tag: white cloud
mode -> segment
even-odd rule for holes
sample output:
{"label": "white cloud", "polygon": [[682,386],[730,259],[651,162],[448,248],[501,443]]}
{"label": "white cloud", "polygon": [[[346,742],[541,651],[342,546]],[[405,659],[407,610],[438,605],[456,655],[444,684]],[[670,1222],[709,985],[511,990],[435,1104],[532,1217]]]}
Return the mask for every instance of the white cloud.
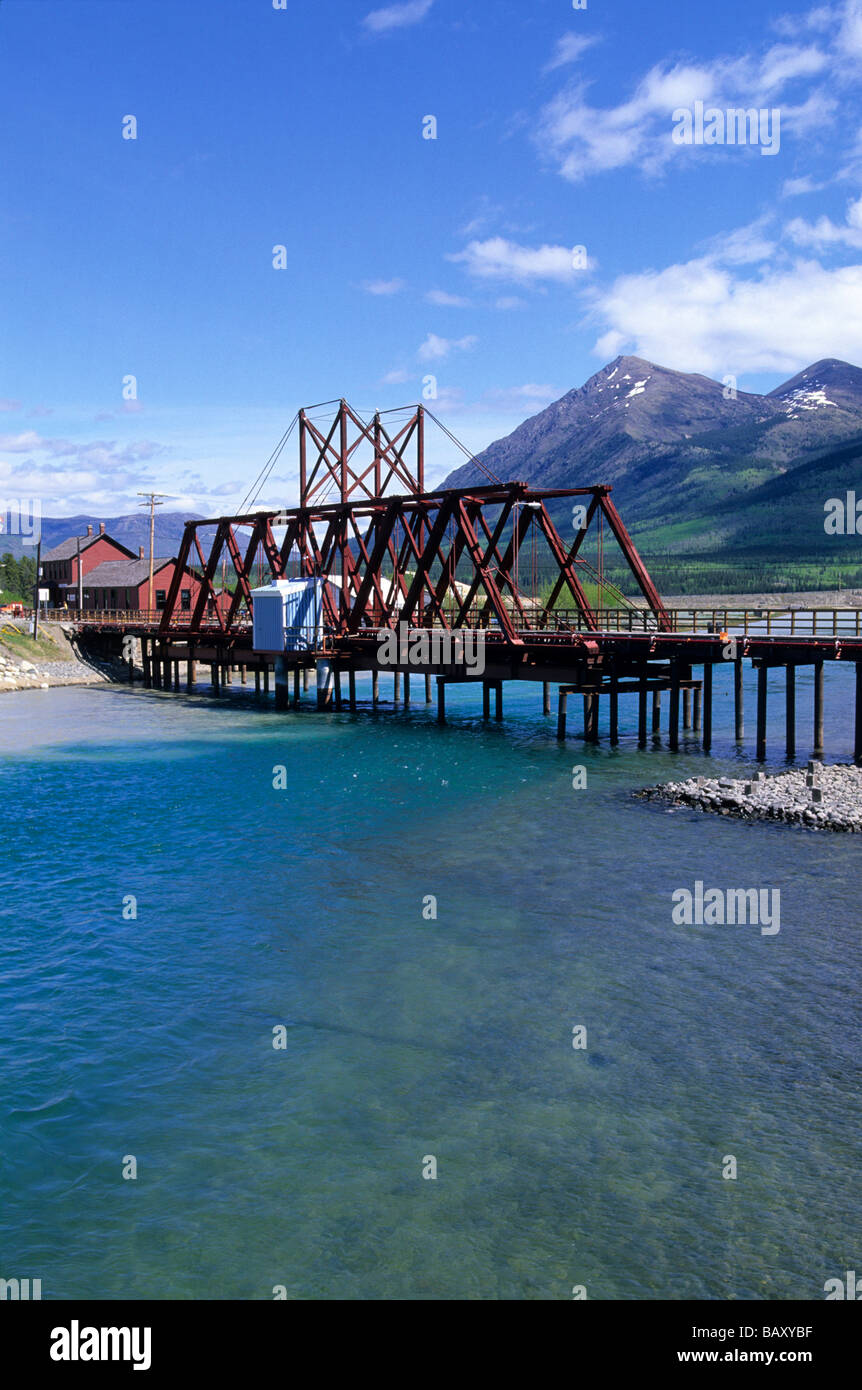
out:
{"label": "white cloud", "polygon": [[533,248],[525,247],[498,236],[484,241],[471,241],[462,252],[448,255],[448,259],[464,265],[470,274],[480,278],[504,279],[527,284],[543,282],[572,283],[585,272],[574,267],[573,248],[549,245]]}
{"label": "white cloud", "polygon": [[498,310],[509,311],[527,307],[527,302],[518,296],[499,296],[495,302],[495,306]]}
{"label": "white cloud", "polygon": [[479,340],[475,335],[469,335],[457,340],[443,338],[430,332],[418,350],[417,355],[420,361],[427,362],[443,360],[454,351],[466,351],[472,349]]}
{"label": "white cloud", "polygon": [[405,288],[405,281],[398,278],[394,278],[390,280],[376,280],[363,282],[363,289],[368,293],[375,296],[390,296],[398,293]]}
{"label": "white cloud", "polygon": [[593,349],[603,361],[625,350],[675,368],[718,376],[724,372],[791,372],[819,358],[835,356],[852,361],[862,359],[862,264],[828,270],[815,261],[802,260],[775,268],[764,268],[756,277],[747,278],[709,256],[660,270],[621,276],[605,291],[594,295],[593,315],[607,326]]}
{"label": "white cloud", "polygon": [[825,185],[816,181],[808,175],[786,180],[782,186],[781,197],[793,197],[813,193],[821,190]]}
{"label": "white cloud", "polygon": [[394,369],[384,375],[382,379],[382,384],[404,384],[409,378],[409,373],[403,368]]}
{"label": "white cloud", "polygon": [[0,412],[4,412],[17,413],[21,408],[21,401],[5,398],[0,400]]}
{"label": "white cloud", "polygon": [[469,307],[470,301],[464,297],[437,290],[431,290],[425,296],[426,300],[433,304],[444,307]]}
{"label": "white cloud", "polygon": [[828,87],[815,85],[806,95],[798,91],[800,84],[813,84],[826,75],[834,56],[816,44],[777,43],[756,56],[723,57],[701,62],[682,61],[658,63],[648,70],[625,100],[613,107],[597,107],[588,100],[588,85],[581,80],[562,91],[541,111],[533,137],[543,155],[568,181],[577,182],[592,174],[634,165],[647,174],[659,174],[671,160],[683,157],[714,158],[720,149],[724,156],[739,157],[740,151],[714,146],[679,146],[672,141],[673,112],[680,108],[691,109],[696,101],[725,110],[772,107],[780,100],[782,131],[802,134],[831,121],[838,103]]}
{"label": "white cloud", "polygon": [[810,223],[801,218],[790,220],[785,231],[796,244],[822,250],[834,246],[844,246],[856,249],[862,248],[862,197],[848,204],[845,223],[841,225],[836,224],[826,215],[821,216],[816,222]]}
{"label": "white cloud", "polygon": [[584,36],[569,32],[558,41],[552,59],[545,67],[544,72],[553,71],[563,66],[577,61],[583,52],[597,42],[597,38],[593,36]]}
{"label": "white cloud", "polygon": [[372,11],[363,20],[364,27],[372,33],[383,33],[415,24],[424,19],[432,7],[433,0],[407,0],[407,3],[396,4]]}

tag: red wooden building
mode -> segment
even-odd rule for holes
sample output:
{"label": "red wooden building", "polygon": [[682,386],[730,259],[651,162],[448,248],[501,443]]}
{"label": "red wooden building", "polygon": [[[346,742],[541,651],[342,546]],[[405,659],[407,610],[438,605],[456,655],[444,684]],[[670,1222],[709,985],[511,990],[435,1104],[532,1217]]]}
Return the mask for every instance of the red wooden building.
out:
{"label": "red wooden building", "polygon": [[41,556],[42,585],[50,590],[50,606],[78,608],[78,570],[79,556],[82,581],[103,562],[135,560],[134,552],[105,533],[104,523],[100,523],[98,534],[94,534],[92,525],[88,525],[86,535],[69,537]]}
{"label": "red wooden building", "polygon": [[[149,560],[142,557],[137,559],[114,559],[105,561],[85,576],[83,588],[83,608],[92,611],[114,611],[135,612],[148,610],[149,584]],[[178,561],[174,558],[155,558],[153,562],[152,609],[159,610],[164,609]],[[201,585],[198,575],[186,566],[179,591],[178,620],[182,621],[182,615],[193,611]],[[231,594],[225,590],[218,592],[215,600],[208,598],[205,617],[215,617],[216,603],[224,614],[230,608]]]}

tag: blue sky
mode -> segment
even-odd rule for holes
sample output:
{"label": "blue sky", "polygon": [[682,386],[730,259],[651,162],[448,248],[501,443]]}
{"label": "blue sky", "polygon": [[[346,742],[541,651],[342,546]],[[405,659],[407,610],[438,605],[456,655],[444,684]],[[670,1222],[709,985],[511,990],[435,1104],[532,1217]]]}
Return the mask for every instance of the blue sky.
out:
{"label": "blue sky", "polygon": [[[249,0],[0,0],[0,492],[41,499],[46,514],[130,511],[138,489],[155,488],[176,497],[176,510],[222,513],[235,507],[299,406],[343,395],[364,412],[420,400],[427,375],[436,377],[435,412],[476,452],[625,351],[764,391],[824,355],[862,363],[862,0],[815,6],[787,0],[692,5],[671,0],[528,0],[416,0],[379,6],[355,0]],[[780,147],[674,144],[672,112],[699,101],[712,108],[753,107],[780,111]],[[260,499],[281,506],[297,497],[293,452]],[[429,479],[435,482],[458,460],[444,441],[430,440]],[[137,400],[123,400],[123,379],[136,377]],[[136,118],[137,139],[123,139],[124,117]],[[285,246],[285,269],[273,268],[273,247]],[[573,247],[586,247],[587,266],[573,266]],[[422,138],[433,115],[437,139]]]}

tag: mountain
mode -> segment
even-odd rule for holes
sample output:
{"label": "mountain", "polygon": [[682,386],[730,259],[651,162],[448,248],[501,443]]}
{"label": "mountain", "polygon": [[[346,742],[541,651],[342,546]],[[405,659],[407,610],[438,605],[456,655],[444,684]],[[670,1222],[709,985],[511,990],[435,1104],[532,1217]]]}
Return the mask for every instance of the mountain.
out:
{"label": "mountain", "polygon": [[[77,535],[86,536],[88,524],[98,533],[100,522],[104,521],[106,533],[136,554],[141,545],[147,555],[149,551],[149,514],[143,508],[140,513],[107,518],[83,514],[64,518],[42,517],[42,553],[52,548],[68,537]],[[177,555],[186,519],[197,519],[178,512],[167,512],[157,508],[155,519],[155,554],[160,557],[171,557]],[[24,546],[20,535],[0,533],[0,553],[10,551],[17,559],[23,554],[35,557],[35,546]],[[4,517],[2,525],[8,524],[8,518]]]}
{"label": "mountain", "polygon": [[[731,586],[740,584],[739,575],[729,572],[744,561],[757,587],[761,577],[778,585],[777,567],[789,585],[788,561],[795,556],[807,565],[806,582],[817,588],[818,557],[832,561],[840,551],[846,568],[856,539],[841,548],[823,530],[823,502],[857,484],[862,497],[862,369],[831,358],[817,362],[766,395],[733,391],[706,376],[676,372],[636,357],[621,356],[478,456],[501,481],[518,480],[546,489],[608,483],[625,522],[651,569],[659,558],[665,585],[678,593],[687,592],[684,573],[696,559],[701,570],[710,555],[717,557],[708,586],[714,593],[724,571]],[[469,463],[449,475],[444,485],[462,487],[489,481],[479,468]],[[567,518],[568,503],[549,507],[558,522]],[[858,555],[859,578],[862,583],[862,554]]]}

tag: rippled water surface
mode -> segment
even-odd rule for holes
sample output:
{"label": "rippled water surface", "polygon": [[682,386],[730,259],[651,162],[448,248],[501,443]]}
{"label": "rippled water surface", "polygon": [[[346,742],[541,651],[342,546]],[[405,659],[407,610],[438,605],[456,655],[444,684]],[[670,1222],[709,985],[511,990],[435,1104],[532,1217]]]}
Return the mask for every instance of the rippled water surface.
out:
{"label": "rippled water surface", "polygon": [[[594,1298],[822,1298],[824,1280],[858,1267],[860,839],[718,818],[633,800],[633,789],[672,776],[738,769],[752,754],[731,744],[730,671],[716,677],[716,744],[708,764],[692,740],[677,754],[634,746],[635,702],[624,706],[626,736],[618,749],[557,743],[537,686],[506,687],[505,720],[482,726],[480,693],[450,688],[446,729],[426,710],[276,715],[234,689],[226,700],[109,688],[21,693],[0,700],[3,933],[0,939],[0,1277],[42,1278],[44,1297],[269,1298],[280,1283],[292,1298],[568,1298],[578,1283]],[[700,878],[708,886],[781,888],[781,933],[765,938],[756,927],[676,927],[670,894]],[[849,669],[827,673],[828,755],[846,761],[852,748]],[[800,757],[810,734],[810,681],[799,675]],[[572,789],[573,765],[587,767],[587,790]],[[738,1179],[721,1179],[724,1156],[737,1157]],[[572,1049],[572,1029],[587,1026],[587,1050]],[[137,1158],[137,1181],[122,1180],[125,1156]],[[273,768],[285,765],[288,789],[273,789]],[[437,1181],[422,1179],[427,1155],[437,1158]],[[437,920],[422,917],[429,894],[437,898]]]}

